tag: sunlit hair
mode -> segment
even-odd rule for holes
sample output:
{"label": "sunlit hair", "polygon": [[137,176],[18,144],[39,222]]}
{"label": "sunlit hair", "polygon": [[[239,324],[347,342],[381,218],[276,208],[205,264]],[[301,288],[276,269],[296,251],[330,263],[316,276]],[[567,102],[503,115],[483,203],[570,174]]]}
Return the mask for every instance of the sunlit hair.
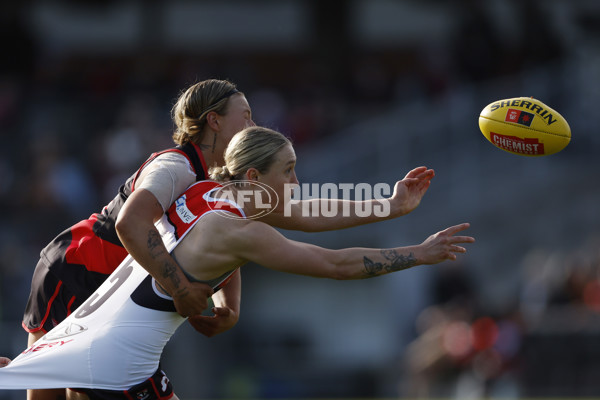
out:
{"label": "sunlit hair", "polygon": [[213,111],[221,115],[225,115],[227,111],[228,100],[233,94],[240,93],[234,84],[225,80],[210,79],[204,81],[198,82],[182,92],[172,109],[172,119],[175,125],[175,131],[173,135],[173,139],[176,144],[182,145],[190,141],[198,144],[201,142],[204,128],[206,124],[206,117],[209,112]]}
{"label": "sunlit hair", "polygon": [[236,134],[230,142],[224,154],[225,166],[211,168],[209,172],[211,179],[222,182],[242,179],[245,173],[251,168],[255,168],[261,173],[267,173],[272,164],[275,162],[275,157],[278,152],[287,145],[291,145],[291,141],[282,134],[278,132],[264,127],[254,126],[245,129]]}

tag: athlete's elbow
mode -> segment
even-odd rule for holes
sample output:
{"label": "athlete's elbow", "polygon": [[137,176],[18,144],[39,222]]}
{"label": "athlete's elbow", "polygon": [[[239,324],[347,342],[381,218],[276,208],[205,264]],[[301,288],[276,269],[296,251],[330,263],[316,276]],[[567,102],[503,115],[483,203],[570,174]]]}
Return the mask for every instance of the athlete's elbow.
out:
{"label": "athlete's elbow", "polygon": [[135,224],[134,220],[131,216],[126,213],[120,212],[115,222],[115,229],[121,241],[125,241],[126,240],[133,235]]}
{"label": "athlete's elbow", "polygon": [[331,278],[337,280],[341,281],[350,280],[356,279],[356,276],[347,268],[343,265],[338,264],[334,264],[332,268]]}
{"label": "athlete's elbow", "polygon": [[345,257],[343,252],[338,250],[325,250],[325,255],[324,253],[322,257],[323,263],[323,267],[327,272],[328,278],[336,280],[348,280],[355,279],[350,268],[348,268],[348,264]]}

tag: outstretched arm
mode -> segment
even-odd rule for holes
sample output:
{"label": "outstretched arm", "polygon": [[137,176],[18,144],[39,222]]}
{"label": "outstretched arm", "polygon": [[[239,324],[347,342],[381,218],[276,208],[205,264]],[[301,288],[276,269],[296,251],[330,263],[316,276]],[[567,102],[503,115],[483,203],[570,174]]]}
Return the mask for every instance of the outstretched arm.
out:
{"label": "outstretched arm", "polygon": [[[393,193],[390,198],[356,201],[341,199],[315,199],[291,201],[286,205],[284,212],[278,213],[274,212],[262,218],[261,221],[273,226],[285,229],[298,230],[309,232],[316,232],[342,229],[398,217],[409,213],[417,207],[430,185],[431,180],[435,174],[433,170],[425,167],[419,167],[412,170],[400,181],[396,182]],[[324,216],[322,212],[324,208],[328,210],[339,210],[332,216]],[[364,210],[373,210],[373,212],[364,212]]]}
{"label": "outstretched arm", "polygon": [[289,240],[274,229],[258,222],[251,222],[237,232],[230,243],[232,252],[241,258],[277,270],[290,273],[343,280],[364,279],[410,268],[417,265],[439,263],[446,260],[456,260],[456,253],[465,253],[466,249],[461,244],[474,242],[474,238],[467,236],[456,236],[456,234],[468,228],[468,223],[452,226],[431,236],[419,245],[386,249],[352,248],[332,250],[301,242]]}

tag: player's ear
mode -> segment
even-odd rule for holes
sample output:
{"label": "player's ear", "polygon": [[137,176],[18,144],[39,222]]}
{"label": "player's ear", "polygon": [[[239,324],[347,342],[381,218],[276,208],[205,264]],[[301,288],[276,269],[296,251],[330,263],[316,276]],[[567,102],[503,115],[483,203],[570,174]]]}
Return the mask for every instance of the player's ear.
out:
{"label": "player's ear", "polygon": [[246,179],[249,180],[253,181],[257,181],[260,175],[259,171],[255,168],[249,168],[247,172],[246,173]]}
{"label": "player's ear", "polygon": [[220,126],[219,115],[214,111],[212,111],[207,114],[206,118],[207,124],[213,131],[218,131],[220,130]]}

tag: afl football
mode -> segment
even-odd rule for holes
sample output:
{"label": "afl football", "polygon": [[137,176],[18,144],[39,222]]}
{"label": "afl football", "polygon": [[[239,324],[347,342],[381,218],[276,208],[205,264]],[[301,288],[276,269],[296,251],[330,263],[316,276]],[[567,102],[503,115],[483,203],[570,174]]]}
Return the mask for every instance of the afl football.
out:
{"label": "afl football", "polygon": [[479,125],[482,133],[494,146],[509,153],[526,156],[542,156],[554,154],[565,148],[571,140],[571,130],[565,118],[556,111],[539,100],[528,97],[517,97],[508,99],[495,101],[486,106],[481,112],[479,118]]}

